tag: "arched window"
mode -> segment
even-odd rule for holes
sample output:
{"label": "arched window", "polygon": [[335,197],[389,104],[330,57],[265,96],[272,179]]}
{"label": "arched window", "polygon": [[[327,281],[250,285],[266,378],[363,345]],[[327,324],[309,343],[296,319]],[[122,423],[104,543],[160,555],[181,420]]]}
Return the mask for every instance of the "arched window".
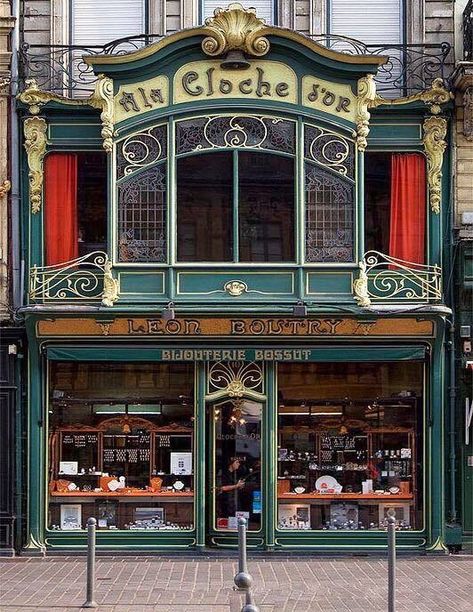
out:
{"label": "arched window", "polygon": [[220,116],[190,119],[178,123],[176,131],[177,179],[177,260],[182,262],[295,262],[295,123],[287,120],[255,116]]}

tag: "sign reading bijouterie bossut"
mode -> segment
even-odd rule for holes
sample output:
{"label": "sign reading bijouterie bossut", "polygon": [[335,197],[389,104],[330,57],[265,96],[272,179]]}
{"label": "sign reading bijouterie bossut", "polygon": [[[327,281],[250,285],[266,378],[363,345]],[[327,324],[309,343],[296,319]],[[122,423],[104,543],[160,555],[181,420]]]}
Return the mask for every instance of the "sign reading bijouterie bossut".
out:
{"label": "sign reading bijouterie bossut", "polygon": [[159,317],[118,317],[108,320],[89,318],[61,318],[37,321],[37,336],[65,336],[154,337],[163,338],[180,337],[189,339],[211,337],[240,338],[300,338],[342,336],[432,336],[434,329],[432,321],[426,320],[398,318],[389,320],[381,319],[365,321],[353,318],[319,317],[296,318],[292,317],[233,317],[181,317],[167,321]]}

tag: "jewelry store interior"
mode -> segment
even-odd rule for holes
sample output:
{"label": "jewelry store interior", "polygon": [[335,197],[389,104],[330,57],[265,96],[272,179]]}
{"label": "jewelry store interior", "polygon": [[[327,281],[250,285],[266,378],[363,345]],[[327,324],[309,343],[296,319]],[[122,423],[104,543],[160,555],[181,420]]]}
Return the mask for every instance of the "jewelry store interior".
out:
{"label": "jewelry store interior", "polygon": [[[388,514],[394,510],[399,531],[418,531],[424,528],[424,361],[415,359],[407,361],[285,362],[266,364],[262,362],[213,362],[206,365],[188,362],[49,361],[48,478],[48,531],[84,531],[88,517],[95,516],[99,531],[193,532],[195,528],[196,476],[202,470],[207,537],[236,532],[237,517],[247,518],[250,533],[263,534],[269,521],[274,532],[385,531]],[[196,369],[206,376],[205,409],[196,406]],[[196,440],[204,445],[201,462],[196,456]],[[236,379],[243,383],[242,389],[227,393]],[[267,388],[276,388],[268,402]]]}

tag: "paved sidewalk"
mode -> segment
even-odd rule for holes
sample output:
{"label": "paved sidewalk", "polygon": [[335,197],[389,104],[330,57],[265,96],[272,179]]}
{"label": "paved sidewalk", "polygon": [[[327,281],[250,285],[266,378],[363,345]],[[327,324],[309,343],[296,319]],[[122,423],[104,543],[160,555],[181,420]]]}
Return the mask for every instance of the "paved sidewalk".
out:
{"label": "paved sidewalk", "polygon": [[[237,563],[233,559],[192,559],[148,557],[98,557],[97,562],[97,581],[96,598],[101,612],[234,612],[240,609],[231,589]],[[278,558],[250,559],[249,566],[255,582],[255,599],[262,612],[386,612],[387,573],[386,560],[381,558]],[[85,557],[52,557],[43,559],[0,560],[0,612],[26,612],[33,610],[56,612],[78,610],[84,601],[85,587]],[[398,560],[397,612],[473,612],[473,557],[455,556],[440,558],[402,558]]]}

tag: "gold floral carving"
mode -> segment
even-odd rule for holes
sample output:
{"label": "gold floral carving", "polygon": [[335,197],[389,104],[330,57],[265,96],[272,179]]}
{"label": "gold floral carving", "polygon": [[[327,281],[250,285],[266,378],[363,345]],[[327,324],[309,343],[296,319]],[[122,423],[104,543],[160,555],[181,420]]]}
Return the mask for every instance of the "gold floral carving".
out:
{"label": "gold floral carving", "polygon": [[357,135],[356,141],[359,151],[364,151],[367,146],[367,139],[369,132],[369,125],[370,115],[369,108],[377,98],[376,93],[376,84],[373,75],[368,75],[358,80],[358,86],[356,108],[356,115],[355,119]]}
{"label": "gold floral carving", "polygon": [[245,282],[234,280],[228,282],[224,285],[224,289],[229,295],[234,296],[239,296],[248,291],[248,288]]}
{"label": "gold floral carving", "polygon": [[423,128],[424,132],[423,142],[425,151],[427,158],[427,179],[429,191],[431,209],[435,213],[440,214],[441,194],[442,166],[444,152],[446,148],[446,143],[445,139],[447,130],[447,123],[446,119],[436,116],[431,116],[424,120]]}
{"label": "gold floral carving", "polygon": [[101,136],[103,140],[103,147],[109,154],[112,150],[113,144],[114,127],[113,80],[103,74],[99,74],[95,90],[88,99],[88,104],[93,107],[102,111],[100,117],[102,124]]}
{"label": "gold floral carving", "polygon": [[0,198],[2,198],[10,191],[11,187],[11,182],[8,180],[4,180],[2,184],[0,186]]}
{"label": "gold floral carving", "polygon": [[368,276],[366,272],[366,262],[360,260],[359,265],[360,273],[358,278],[353,281],[353,287],[354,297],[359,307],[367,307],[371,305],[371,301],[369,296],[368,287]]}
{"label": "gold floral carving", "polygon": [[376,98],[370,106],[373,107],[383,105],[404,105],[412,102],[419,101],[423,102],[427,106],[428,106],[432,114],[439,114],[441,111],[441,105],[447,103],[453,99],[453,94],[445,88],[444,81],[440,78],[434,79],[430,88],[409,96],[393,99],[389,99],[378,96]]}
{"label": "gold floral carving", "polygon": [[230,398],[231,397],[241,397],[243,396],[245,391],[245,387],[242,381],[237,379],[232,381],[228,384],[228,385],[226,390]]}
{"label": "gold floral carving", "polygon": [[72,99],[47,91],[43,91],[39,88],[35,79],[27,79],[25,83],[27,88],[17,96],[20,101],[28,106],[30,114],[35,115],[39,114],[41,107],[51,102],[55,102],[75,106],[83,106],[88,105],[88,100],[82,100]]}
{"label": "gold floral carving", "polygon": [[118,280],[113,277],[112,272],[112,266],[111,261],[107,259],[104,265],[104,286],[102,296],[102,305],[109,307],[112,307],[117,300],[119,295],[119,285]]}
{"label": "gold floral carving", "polygon": [[209,56],[218,56],[232,50],[239,50],[250,56],[261,57],[268,53],[270,45],[267,38],[260,33],[266,27],[264,21],[256,16],[256,10],[252,8],[245,9],[239,2],[233,2],[225,9],[217,8],[214,12],[214,16],[206,19],[204,29],[207,35],[202,42],[202,50]]}
{"label": "gold floral carving", "polygon": [[24,125],[24,129],[25,141],[24,145],[27,153],[29,172],[29,195],[31,210],[34,215],[41,210],[43,179],[43,159],[46,151],[47,137],[47,125],[45,119],[34,116],[25,120]]}

